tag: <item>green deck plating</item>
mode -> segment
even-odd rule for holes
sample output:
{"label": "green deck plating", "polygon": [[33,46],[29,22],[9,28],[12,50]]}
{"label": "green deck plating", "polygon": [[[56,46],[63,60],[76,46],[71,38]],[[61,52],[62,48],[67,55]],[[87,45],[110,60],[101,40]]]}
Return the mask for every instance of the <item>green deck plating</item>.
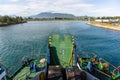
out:
{"label": "green deck plating", "polygon": [[36,62],[37,63],[37,67],[40,69],[36,71],[38,72],[31,72],[30,70],[30,66],[29,65],[24,67],[24,68],[20,70],[20,72],[12,79],[15,80],[26,80],[28,77],[28,79],[33,78],[42,72],[43,72],[43,67],[44,69],[46,65],[45,64],[41,64],[40,61],[41,60],[34,60],[31,62]]}
{"label": "green deck plating", "polygon": [[65,36],[55,35],[51,35],[53,36],[49,36],[49,44],[50,50],[51,60],[51,64],[54,65],[60,65],[65,68],[65,67],[70,66],[74,65],[73,64],[73,59],[74,45],[74,37],[73,36],[63,35]]}

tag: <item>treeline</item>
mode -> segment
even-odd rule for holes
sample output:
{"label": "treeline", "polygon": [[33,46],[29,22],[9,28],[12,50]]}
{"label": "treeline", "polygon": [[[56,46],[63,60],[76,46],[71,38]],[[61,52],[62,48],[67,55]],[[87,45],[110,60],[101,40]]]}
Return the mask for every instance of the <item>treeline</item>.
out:
{"label": "treeline", "polygon": [[97,19],[114,19],[112,20],[116,19],[119,19],[120,21],[120,16],[112,16],[114,17],[109,16],[111,17],[107,16],[98,17],[86,16],[80,16],[82,17],[78,17],[78,20],[86,21],[90,21],[88,20],[93,21]]}
{"label": "treeline", "polygon": [[78,17],[72,18],[61,18],[57,17],[53,18],[35,18],[29,17],[24,19],[28,20],[26,21],[43,21],[56,20],[78,20],[87,21],[89,19],[87,18],[82,18]]}
{"label": "treeline", "polygon": [[47,21],[52,20],[75,20],[77,18],[61,18],[57,17],[53,18],[37,18],[27,17],[29,18],[24,18],[28,21],[44,21],[49,20]]}
{"label": "treeline", "polygon": [[26,20],[21,17],[16,17],[4,16],[0,16],[0,26],[8,25],[13,24],[17,24],[26,22]]}
{"label": "treeline", "polygon": [[104,17],[100,17],[86,16],[78,16],[80,17],[70,18],[61,18],[57,17],[53,18],[31,18],[33,17],[24,18],[28,21],[40,21],[53,20],[75,20],[86,21],[90,21],[88,20],[93,21],[97,19],[119,19],[120,21],[120,16],[107,17],[103,16]]}
{"label": "treeline", "polygon": [[102,17],[96,17],[96,19],[120,19],[120,16],[115,16],[111,17],[107,16],[109,17],[104,16]]}

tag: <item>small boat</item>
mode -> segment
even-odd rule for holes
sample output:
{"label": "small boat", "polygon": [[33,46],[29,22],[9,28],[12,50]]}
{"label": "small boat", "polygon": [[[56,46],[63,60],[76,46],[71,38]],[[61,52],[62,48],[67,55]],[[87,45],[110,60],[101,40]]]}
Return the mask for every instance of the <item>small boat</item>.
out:
{"label": "small boat", "polygon": [[117,67],[106,61],[105,59],[97,57],[96,54],[88,52],[82,52],[78,54],[78,63],[80,67],[80,68],[88,72],[94,76],[95,76],[101,80],[120,80],[120,66]]}
{"label": "small boat", "polygon": [[[18,61],[18,63],[16,63],[16,64],[11,67],[13,68],[7,69],[9,68],[5,68],[3,72],[2,73],[1,75],[0,73],[0,80],[39,80],[41,77],[41,80],[45,80],[45,77],[43,76],[46,76],[47,69],[47,65],[46,56],[47,58],[46,54],[29,54],[29,55],[24,57],[22,60]],[[18,70],[14,71],[13,72],[14,68],[18,68]],[[19,65],[22,64],[21,66]],[[4,73],[4,77],[3,75]],[[3,78],[5,79],[2,79]]]}

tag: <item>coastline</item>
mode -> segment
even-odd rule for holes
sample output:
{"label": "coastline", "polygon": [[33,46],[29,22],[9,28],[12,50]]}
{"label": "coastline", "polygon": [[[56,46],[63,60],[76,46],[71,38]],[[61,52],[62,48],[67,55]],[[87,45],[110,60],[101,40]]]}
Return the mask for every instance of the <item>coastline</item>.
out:
{"label": "coastline", "polygon": [[27,21],[23,21],[25,22],[13,23],[9,24],[7,23],[3,24],[0,24],[0,27],[5,27],[6,26],[18,24],[27,23]]}
{"label": "coastline", "polygon": [[102,28],[113,30],[120,31],[120,25],[118,25],[107,23],[95,22],[91,22],[86,24],[90,25]]}

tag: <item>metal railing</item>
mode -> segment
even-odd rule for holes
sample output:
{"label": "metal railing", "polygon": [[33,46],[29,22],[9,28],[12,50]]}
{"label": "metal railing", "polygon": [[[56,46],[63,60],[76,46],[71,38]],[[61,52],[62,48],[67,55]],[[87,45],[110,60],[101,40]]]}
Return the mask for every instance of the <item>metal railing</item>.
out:
{"label": "metal railing", "polygon": [[[1,63],[0,63],[1,66],[3,66],[5,68],[7,75],[9,78],[14,77],[15,74],[22,67],[22,65],[24,65],[24,63],[23,62],[28,60],[32,60],[32,59],[41,59],[41,58],[47,58],[47,54],[46,53],[40,54],[39,52],[38,54],[31,54],[31,53],[26,56],[24,56],[23,58],[16,62],[18,62],[13,65],[11,68],[8,68],[7,66]],[[13,71],[16,67],[18,67],[16,70],[16,71]],[[20,65],[19,68],[18,65]],[[21,66],[21,67],[20,67]]]}
{"label": "metal railing", "polygon": [[[109,67],[109,70],[108,68],[109,72],[110,73],[106,72],[105,72],[101,70],[100,70],[97,68],[93,68],[94,70],[102,74],[103,75],[105,75],[107,77],[112,78],[117,75],[120,74],[120,66],[117,67],[112,64],[104,59],[102,59],[104,58],[98,58],[95,53],[91,53],[87,52],[88,53],[84,52],[83,52],[77,55],[78,59],[79,57],[82,58],[82,56],[80,56],[80,54],[87,55],[89,56],[83,57],[86,58],[88,57],[90,61],[92,58],[96,58],[98,61],[99,62],[99,59],[100,59],[101,62],[103,63],[107,63]],[[90,58],[89,55],[89,54],[92,54],[94,56]],[[79,65],[80,65],[80,64],[79,63]]]}

